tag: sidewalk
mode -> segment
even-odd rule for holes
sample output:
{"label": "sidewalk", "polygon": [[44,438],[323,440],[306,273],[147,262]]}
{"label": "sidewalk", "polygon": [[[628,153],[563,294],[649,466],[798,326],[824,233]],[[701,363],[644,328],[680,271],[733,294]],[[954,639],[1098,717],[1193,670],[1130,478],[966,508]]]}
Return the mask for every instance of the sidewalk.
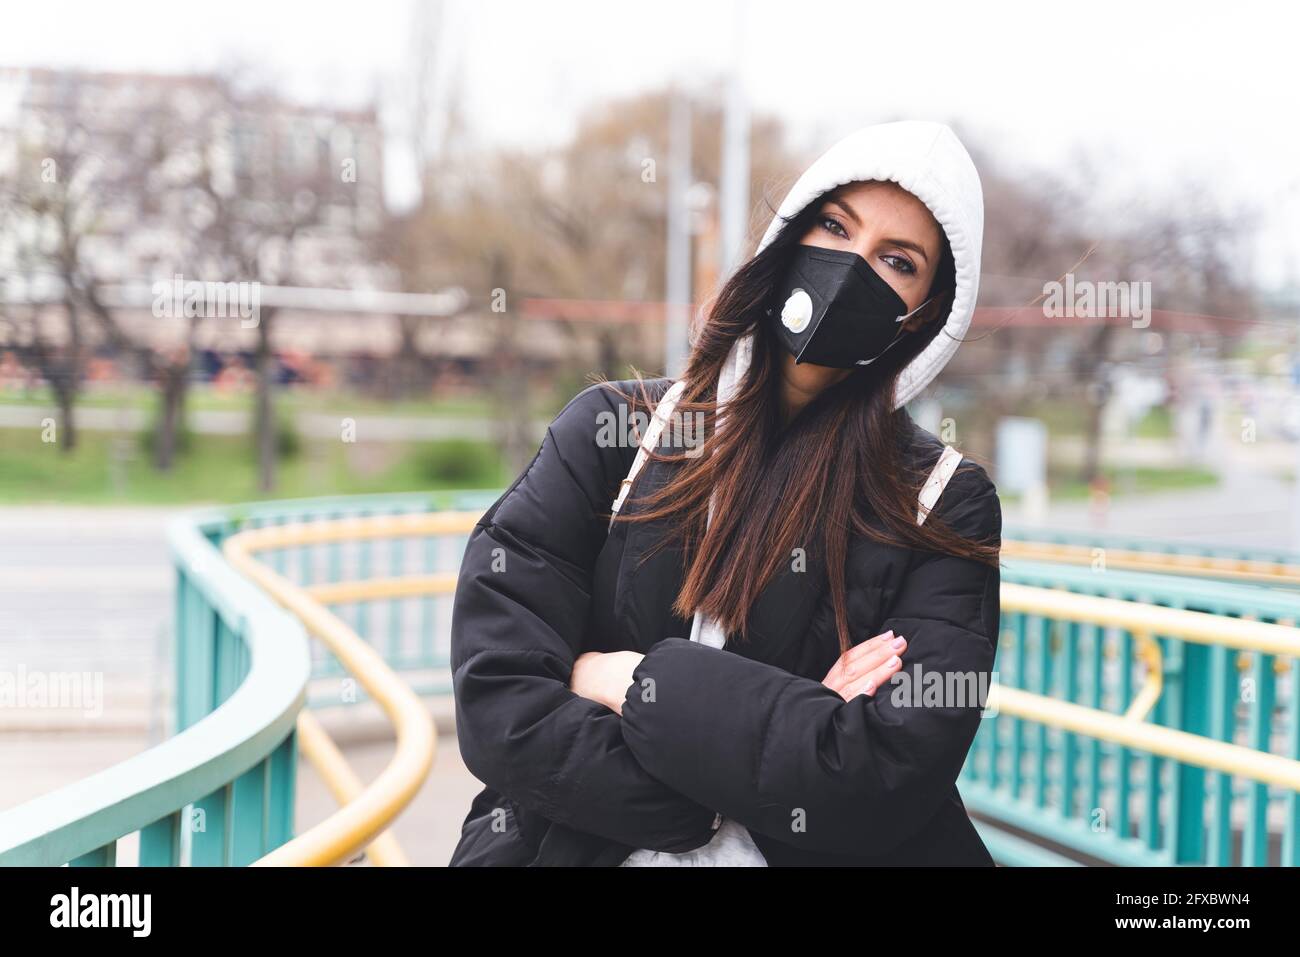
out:
{"label": "sidewalk", "polygon": [[[1296,489],[1281,476],[1289,461],[1294,466],[1294,451],[1271,444],[1250,445],[1221,440],[1207,459],[1219,467],[1219,484],[1210,487],[1164,491],[1154,495],[1114,496],[1101,513],[1088,500],[1051,503],[1044,526],[1060,530],[1125,533],[1137,536],[1247,548],[1280,549],[1300,548]],[[1032,528],[1023,506],[1004,504],[1004,524]]]}
{"label": "sidewalk", "polygon": [[[146,750],[151,744],[148,734],[141,728],[135,732],[99,730],[91,733],[49,732],[7,733],[0,736],[0,766],[5,769],[4,787],[0,789],[0,812],[41,796]],[[450,698],[431,700],[430,707],[438,733],[437,752],[430,776],[394,826],[395,837],[414,865],[444,866],[449,860],[471,800],[482,787],[463,765],[457,746]],[[362,704],[344,708],[322,709],[316,713],[362,782],[374,781],[391,759],[393,750],[392,728],[374,705]],[[309,762],[299,760],[295,822],[299,833],[322,821],[339,807]],[[137,853],[134,839],[119,846],[123,863],[133,863]]]}

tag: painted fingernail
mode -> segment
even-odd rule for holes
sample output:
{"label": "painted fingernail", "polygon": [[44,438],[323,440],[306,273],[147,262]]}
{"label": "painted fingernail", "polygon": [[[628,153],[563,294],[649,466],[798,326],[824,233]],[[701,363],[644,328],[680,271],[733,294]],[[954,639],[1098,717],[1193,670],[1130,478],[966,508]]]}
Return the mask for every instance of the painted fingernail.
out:
{"label": "painted fingernail", "polygon": [[892,648],[896,649],[900,649],[904,647],[905,643],[904,639],[900,636],[895,638],[890,644]]}
{"label": "painted fingernail", "polygon": [[874,692],[875,688],[874,682],[869,682],[864,689],[862,693],[870,695]]}
{"label": "painted fingernail", "polygon": [[901,662],[900,658],[895,655],[889,659],[886,665],[891,668],[898,666]]}
{"label": "painted fingernail", "polygon": [[880,636],[883,641],[888,641],[894,634],[891,628]]}

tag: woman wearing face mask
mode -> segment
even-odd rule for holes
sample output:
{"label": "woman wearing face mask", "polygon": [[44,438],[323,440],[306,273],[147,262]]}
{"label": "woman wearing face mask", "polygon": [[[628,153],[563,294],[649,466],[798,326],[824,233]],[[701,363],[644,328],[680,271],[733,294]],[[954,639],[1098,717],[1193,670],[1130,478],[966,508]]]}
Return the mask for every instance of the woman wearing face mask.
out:
{"label": "woman wearing face mask", "polygon": [[[707,310],[681,379],[598,384],[578,394],[554,420],[533,462],[480,521],[469,541],[456,595],[452,642],[458,737],[467,766],[487,786],[472,803],[452,865],[989,865],[993,862],[965,812],[955,782],[979,723],[998,638],[1001,514],[995,487],[983,468],[914,424],[904,408],[947,364],[969,325],[978,284],[983,215],[980,181],[968,154],[947,126],[903,121],[865,128],[838,142],[804,172],[784,200],[753,257],[736,271]],[[629,443],[612,425],[649,412],[651,426]]]}

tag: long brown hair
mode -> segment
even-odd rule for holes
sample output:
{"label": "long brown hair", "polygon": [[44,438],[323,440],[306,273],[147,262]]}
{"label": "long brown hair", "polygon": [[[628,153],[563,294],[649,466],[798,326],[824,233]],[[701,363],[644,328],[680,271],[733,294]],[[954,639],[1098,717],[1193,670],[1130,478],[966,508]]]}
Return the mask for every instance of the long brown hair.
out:
{"label": "long brown hair", "polygon": [[[664,519],[667,533],[656,547],[672,544],[682,548],[686,574],[672,610],[687,620],[699,609],[744,641],[749,608],[797,547],[822,558],[826,567],[841,650],[852,647],[847,621],[845,567],[850,537],[857,534],[882,543],[936,551],[998,565],[999,546],[965,539],[935,517],[917,526],[918,494],[933,462],[912,459],[910,418],[892,404],[900,371],[939,333],[954,301],[955,269],[947,235],[924,324],[870,365],[858,368],[812,400],[788,426],[782,426],[779,397],[781,346],[767,317],[772,291],[795,245],[806,234],[832,189],[789,219],[773,241],[734,273],[709,306],[683,373],[685,388],[676,410],[689,421],[699,417],[704,423],[703,443],[683,450],[649,449],[650,459],[680,463],[662,487],[638,499],[635,482],[629,497],[638,507],[621,511],[616,521],[641,522]],[[715,428],[717,382],[733,343],[749,331],[755,332],[751,364],[726,406],[722,429]],[[606,381],[635,408],[651,413],[655,406],[638,372],[638,396],[630,396]]]}

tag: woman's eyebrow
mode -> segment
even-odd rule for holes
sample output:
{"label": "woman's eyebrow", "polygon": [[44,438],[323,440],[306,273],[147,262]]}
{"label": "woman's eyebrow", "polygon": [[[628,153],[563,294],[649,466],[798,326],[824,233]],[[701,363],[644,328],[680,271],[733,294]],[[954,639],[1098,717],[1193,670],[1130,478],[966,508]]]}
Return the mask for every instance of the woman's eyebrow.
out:
{"label": "woman's eyebrow", "polygon": [[929,258],[923,247],[916,243],[908,240],[894,238],[885,240],[885,244],[898,246],[915,252],[928,262]]}
{"label": "woman's eyebrow", "polygon": [[857,214],[848,205],[838,198],[831,198],[827,203],[837,205],[858,227],[862,225],[861,221]]}
{"label": "woman's eyebrow", "polygon": [[[913,251],[928,263],[929,257],[924,248],[919,244],[913,241],[895,238],[884,240],[887,244],[896,246]],[[858,226],[862,226],[862,221],[849,205],[837,198],[827,200],[828,204],[832,204],[838,207]]]}

